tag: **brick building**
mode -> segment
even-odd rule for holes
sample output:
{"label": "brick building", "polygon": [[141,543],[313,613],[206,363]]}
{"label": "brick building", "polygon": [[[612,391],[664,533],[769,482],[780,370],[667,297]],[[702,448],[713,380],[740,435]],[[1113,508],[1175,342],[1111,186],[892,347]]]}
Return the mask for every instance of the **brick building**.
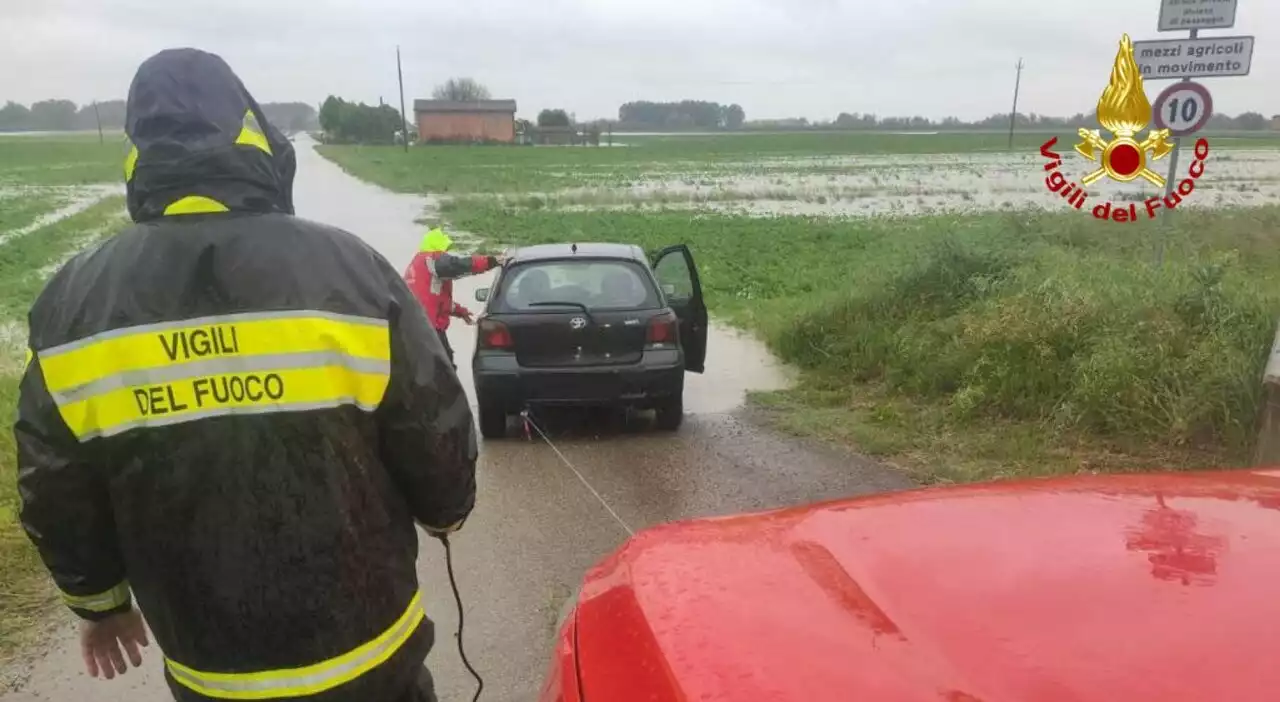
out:
{"label": "brick building", "polygon": [[419,99],[414,101],[414,109],[420,142],[443,141],[486,141],[513,142],[515,138],[515,122],[516,102],[512,100],[491,100],[470,102]]}

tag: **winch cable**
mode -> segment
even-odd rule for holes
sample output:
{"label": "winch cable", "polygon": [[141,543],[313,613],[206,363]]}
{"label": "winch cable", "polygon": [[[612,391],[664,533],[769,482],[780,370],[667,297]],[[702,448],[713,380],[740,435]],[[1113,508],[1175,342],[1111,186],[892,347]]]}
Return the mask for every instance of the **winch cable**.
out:
{"label": "winch cable", "polygon": [[464,609],[454,570],[450,542],[447,534],[440,534],[436,536],[444,546],[445,552],[447,573],[454,598],[456,603],[458,616],[458,627],[455,637],[460,657],[465,667],[477,683],[477,688],[471,702],[478,702],[484,687],[483,679],[470,662],[466,654],[463,641],[464,623]]}
{"label": "winch cable", "polygon": [[634,536],[634,531],[617,513],[574,465],[552,441],[539,425],[535,422],[530,411],[526,407],[520,415],[525,427],[526,436],[531,439],[529,432],[530,427],[534,430],[563,463],[591,493],[624,531],[630,536]]}
{"label": "winch cable", "polygon": [[[567,469],[573,473],[629,537],[634,535],[634,531],[617,513],[555,444],[532,417],[529,410],[525,409],[520,414],[527,439],[532,440],[530,429],[536,432]],[[470,662],[466,654],[463,640],[464,628],[464,609],[454,570],[450,541],[447,534],[434,535],[444,545],[447,572],[458,613],[458,627],[455,636],[459,654],[464,666],[477,682],[477,688],[471,702],[478,702],[484,687],[483,679]]]}

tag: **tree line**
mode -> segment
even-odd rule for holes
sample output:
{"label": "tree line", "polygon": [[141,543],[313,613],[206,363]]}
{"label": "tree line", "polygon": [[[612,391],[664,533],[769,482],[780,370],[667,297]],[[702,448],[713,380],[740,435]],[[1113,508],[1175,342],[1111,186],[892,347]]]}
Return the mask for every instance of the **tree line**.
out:
{"label": "tree line", "polygon": [[715,102],[692,100],[683,100],[678,102],[633,101],[623,104],[618,110],[619,129],[646,128],[668,130],[695,129],[738,129],[745,123],[745,110],[738,104],[725,105]]}
{"label": "tree line", "polygon": [[[726,106],[715,102],[685,100],[677,102],[634,101],[621,105],[614,128],[621,131],[642,130],[676,131],[694,129],[774,129],[793,130],[816,129],[913,131],[979,129],[984,130],[1007,129],[1010,122],[1010,113],[997,113],[979,120],[966,121],[952,116],[938,120],[917,116],[880,116],[868,113],[841,113],[833,120],[812,120],[802,117],[746,121],[743,109],[737,104]],[[1015,116],[1015,129],[1099,128],[1095,112],[1065,117],[1020,113]],[[1206,128],[1221,130],[1258,131],[1280,127],[1280,114],[1269,119],[1260,113],[1251,111],[1234,116],[1215,113]]]}
{"label": "tree line", "polygon": [[[10,101],[0,107],[0,132],[95,130],[100,123],[104,130],[123,130],[125,122],[126,104],[124,100],[110,100],[77,106],[73,101],[62,99],[51,99],[33,103],[29,106]],[[318,127],[317,112],[310,104],[297,102],[263,103],[261,107],[267,119],[283,132],[292,132],[312,130]]]}
{"label": "tree line", "polygon": [[[977,129],[984,130],[1009,129],[1010,113],[997,113],[977,121],[966,121],[953,117],[936,120],[918,116],[908,117],[879,117],[873,114],[841,113],[835,120],[828,122],[809,122],[803,119],[774,121],[788,123],[801,128],[854,130],[863,129],[899,130],[904,131]],[[1081,127],[1095,129],[1099,127],[1096,111],[1064,117],[1018,113],[1014,119],[1015,129],[1024,130],[1072,129]],[[1245,112],[1238,115],[1213,114],[1205,128],[1221,130],[1260,131],[1280,126],[1280,114],[1269,119],[1259,112]],[[746,126],[758,128],[772,126],[764,122],[752,122]]]}
{"label": "tree line", "polygon": [[386,104],[375,106],[359,102],[350,102],[331,94],[322,104],[319,113],[319,126],[324,132],[326,141],[334,143],[389,144],[395,142],[399,133],[404,126],[398,109]]}

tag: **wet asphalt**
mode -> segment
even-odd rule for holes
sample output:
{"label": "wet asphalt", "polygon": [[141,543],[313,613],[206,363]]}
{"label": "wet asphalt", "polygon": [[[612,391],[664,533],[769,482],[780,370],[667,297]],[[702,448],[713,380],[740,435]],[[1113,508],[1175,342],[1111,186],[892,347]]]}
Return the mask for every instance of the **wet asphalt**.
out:
{"label": "wet asphalt", "polygon": [[[753,423],[743,406],[747,391],[784,387],[789,376],[753,338],[713,324],[705,375],[689,375],[686,386],[686,423],[676,435],[654,432],[643,417],[553,415],[542,420],[547,432],[572,469],[544,441],[524,439],[513,423],[511,439],[481,444],[476,511],[453,541],[455,568],[466,607],[465,642],[469,658],[486,680],[483,701],[500,702],[535,699],[548,661],[557,618],[587,569],[626,540],[627,532],[673,520],[769,508],[911,486],[901,474],[845,452],[778,435]],[[297,214],[346,229],[364,238],[400,269],[410,260],[424,227],[414,222],[435,204],[426,198],[394,194],[356,180],[314,152],[306,137],[298,137]],[[160,652],[150,649],[143,667],[111,682],[90,680],[81,670],[73,630],[68,624],[52,633],[48,652],[5,673],[17,690],[0,696],[0,702],[91,699],[103,702],[162,702],[170,699],[162,678]],[[428,615],[436,622],[436,646],[429,658],[442,702],[471,699],[474,684],[459,660],[453,634],[458,622],[439,543],[423,537],[419,567]],[[449,330],[462,378],[472,396],[469,359],[474,346],[474,330],[458,322]],[[475,309],[474,290],[486,284],[490,276],[477,276],[456,283],[455,300]],[[603,506],[582,479],[610,506]]]}

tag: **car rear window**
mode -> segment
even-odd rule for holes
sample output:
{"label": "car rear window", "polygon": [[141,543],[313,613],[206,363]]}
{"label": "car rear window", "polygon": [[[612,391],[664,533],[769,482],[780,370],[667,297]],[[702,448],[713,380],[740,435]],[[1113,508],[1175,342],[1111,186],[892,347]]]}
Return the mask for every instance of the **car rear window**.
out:
{"label": "car rear window", "polygon": [[642,267],[633,262],[617,260],[574,260],[528,263],[514,267],[504,274],[496,309],[509,312],[541,309],[534,302],[566,302],[584,305],[589,309],[653,309],[659,307],[659,299],[650,277]]}

